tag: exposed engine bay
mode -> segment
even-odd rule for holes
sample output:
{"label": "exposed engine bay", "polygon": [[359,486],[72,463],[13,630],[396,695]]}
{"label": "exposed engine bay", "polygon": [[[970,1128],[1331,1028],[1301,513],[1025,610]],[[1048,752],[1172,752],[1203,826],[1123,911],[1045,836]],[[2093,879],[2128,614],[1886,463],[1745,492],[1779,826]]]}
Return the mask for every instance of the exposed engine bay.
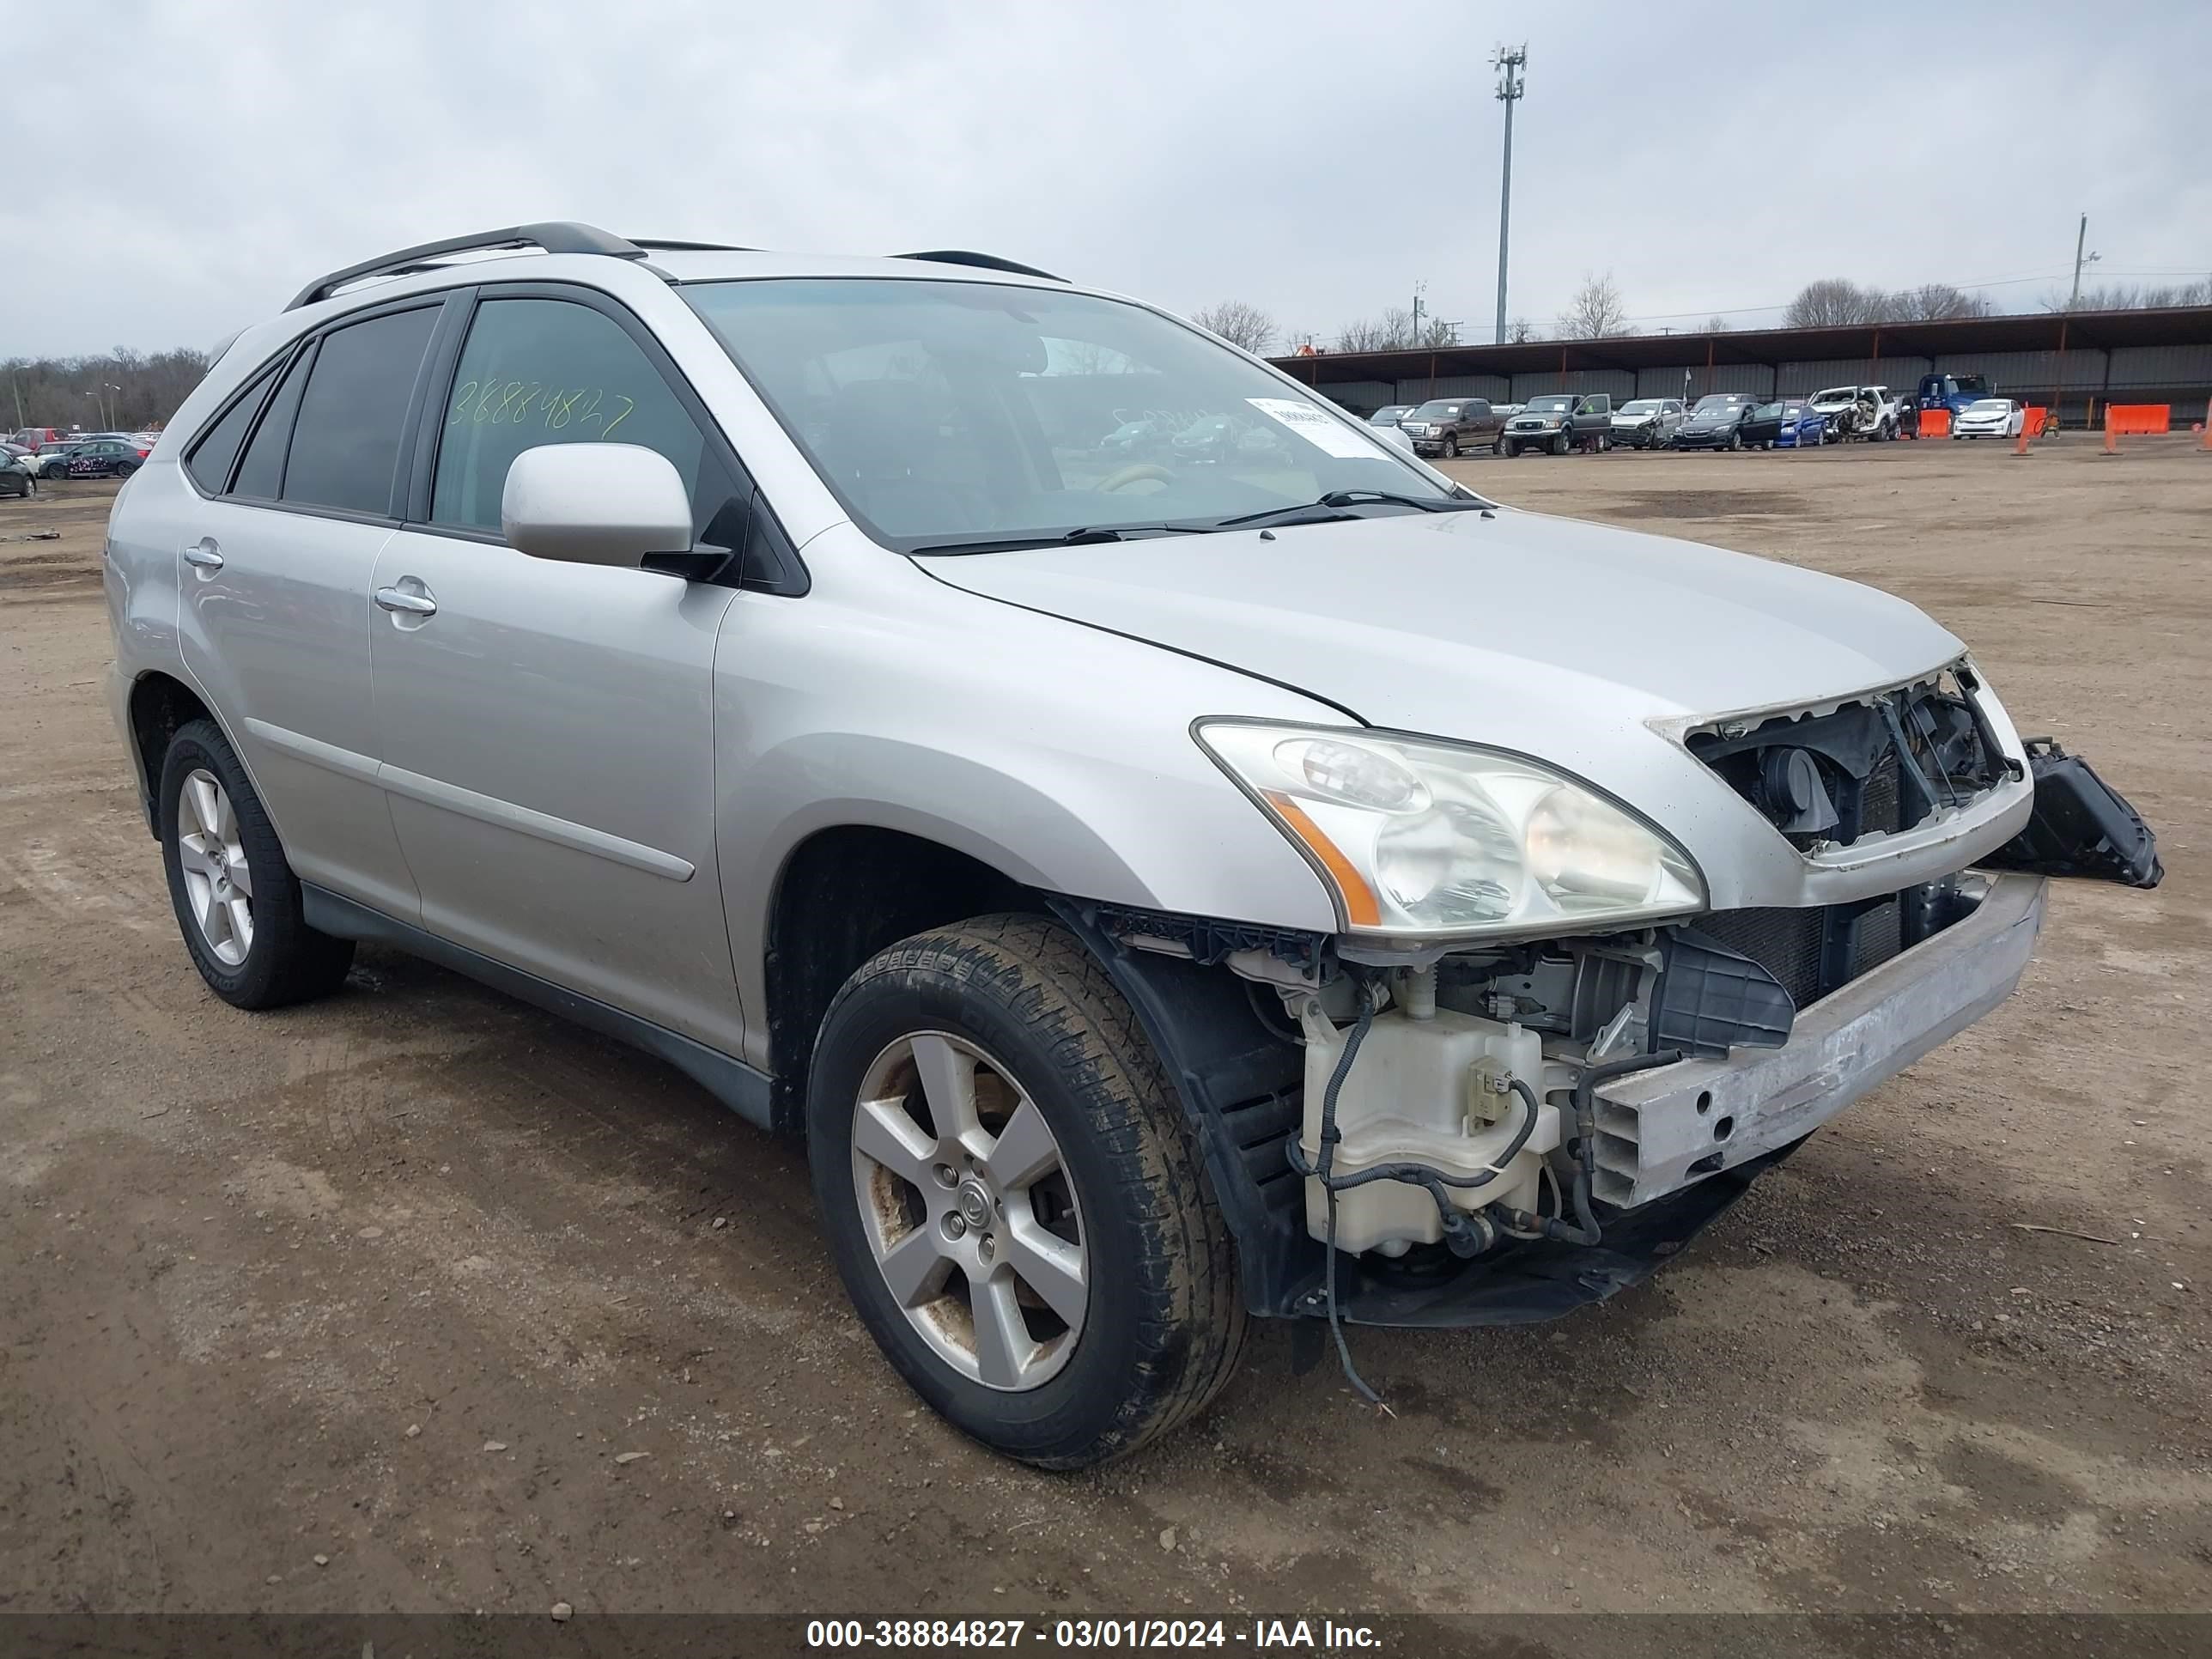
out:
{"label": "exposed engine bay", "polygon": [[[1813,907],[1710,911],[1683,921],[1611,933],[1408,952],[1131,912],[1097,913],[1121,945],[1224,967],[1248,981],[1257,1005],[1279,1001],[1267,1026],[1300,1054],[1296,1115],[1279,1140],[1246,1154],[1281,1159],[1300,1182],[1303,1232],[1335,1254],[1383,1263],[1475,1260],[1516,1239],[1597,1246],[1613,1217],[1778,1150],[1780,1130],[1739,1122],[1741,1084],[1629,1104],[1607,1086],[1633,1073],[1785,1048],[1808,1009],[1832,1010],[1871,975],[1892,1000],[1918,992],[1878,970],[1980,912],[1999,878],[1970,870],[1867,898]],[[1962,662],[1902,688],[1811,708],[1713,722],[1680,734],[1685,747],[1755,808],[1809,860],[1957,812],[2019,773],[1977,704],[1972,666]],[[2154,840],[2138,816],[2080,762],[2035,745],[2038,810],[2029,830],[1988,863],[1998,867],[2155,881]],[[1783,1079],[1792,1106],[1821,1097],[1820,1110],[1789,1117],[1796,1136],[1957,1028],[1960,1019],[1889,1066],[1848,1085],[1832,1063],[1816,1079]],[[1867,1046],[1867,1035],[1827,1032],[1821,1040]],[[2018,889],[1999,920],[2016,921]]]}

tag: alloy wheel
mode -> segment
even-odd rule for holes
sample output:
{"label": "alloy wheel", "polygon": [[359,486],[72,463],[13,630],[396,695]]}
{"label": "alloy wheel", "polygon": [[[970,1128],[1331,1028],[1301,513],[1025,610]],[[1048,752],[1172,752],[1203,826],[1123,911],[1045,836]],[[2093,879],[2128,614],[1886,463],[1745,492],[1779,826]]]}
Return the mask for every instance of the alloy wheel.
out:
{"label": "alloy wheel", "polygon": [[853,1117],[851,1167],[865,1237],[891,1296],[932,1351],[960,1374],[992,1389],[1020,1393],[1042,1386],[1063,1369],[1081,1334],[1090,1300],[1087,1241],[1072,1180],[1058,1142],[1038,1106],[1006,1067],[968,1040],[937,1030],[902,1036],[879,1053],[864,1074]]}
{"label": "alloy wheel", "polygon": [[179,860],[192,917],[208,949],[226,966],[237,967],[246,961],[253,940],[252,874],[241,842],[237,816],[224,787],[211,772],[199,768],[185,778],[179,801]]}

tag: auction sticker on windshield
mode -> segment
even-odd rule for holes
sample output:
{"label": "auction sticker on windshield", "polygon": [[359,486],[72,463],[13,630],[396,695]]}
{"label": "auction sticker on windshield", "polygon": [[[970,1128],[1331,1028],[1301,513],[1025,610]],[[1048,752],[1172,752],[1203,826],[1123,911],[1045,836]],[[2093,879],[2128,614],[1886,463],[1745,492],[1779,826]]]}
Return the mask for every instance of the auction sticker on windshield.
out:
{"label": "auction sticker on windshield", "polygon": [[1253,398],[1245,399],[1250,405],[1333,456],[1347,459],[1373,459],[1377,453],[1376,446],[1359,434],[1334,421],[1319,409],[1301,401],[1284,398]]}

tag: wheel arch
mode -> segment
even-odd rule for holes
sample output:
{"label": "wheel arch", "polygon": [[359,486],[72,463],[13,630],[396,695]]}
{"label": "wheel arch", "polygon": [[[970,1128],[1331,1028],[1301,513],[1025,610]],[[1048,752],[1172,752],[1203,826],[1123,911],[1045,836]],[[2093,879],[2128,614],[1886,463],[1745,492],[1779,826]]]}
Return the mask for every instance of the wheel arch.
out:
{"label": "wheel arch", "polygon": [[849,822],[817,829],[787,853],[770,888],[762,938],[762,963],[769,1067],[775,1079],[774,1119],[776,1128],[797,1133],[803,1123],[805,1095],[816,1036],[837,988],[878,951],[912,934],[980,914],[1045,909],[1034,888],[975,854],[909,830]]}
{"label": "wheel arch", "polygon": [[151,833],[159,837],[159,788],[164,757],[178,730],[193,720],[208,719],[222,730],[234,755],[240,751],[227,726],[205,698],[185,680],[161,669],[142,672],[131,684],[127,698],[128,731]]}
{"label": "wheel arch", "polygon": [[[1237,928],[1189,917],[1145,917],[1094,903],[1048,895],[1042,903],[1101,963],[1133,1012],[1171,1080],[1199,1145],[1211,1190],[1237,1243],[1241,1291],[1248,1312],[1259,1316],[1290,1316],[1319,1273],[1321,1250],[1305,1231],[1304,1184],[1283,1154],[1304,1113],[1304,1048],[1262,1019],[1257,999],[1273,994],[1218,963],[1233,935],[1253,933],[1277,949],[1321,951],[1320,936]],[[1158,930],[1170,937],[1188,929],[1192,957],[1180,957],[1129,946],[1125,937]]]}
{"label": "wheel arch", "polygon": [[[914,832],[860,823],[817,829],[793,848],[779,870],[769,905],[763,968],[769,1059],[775,1076],[774,1125],[784,1133],[802,1133],[813,1044],[830,1002],[847,979],[879,950],[902,939],[981,915],[1012,912],[1053,916],[1103,968],[1160,1057],[1199,1146],[1209,1183],[1237,1244],[1241,1291],[1248,1311],[1262,1316],[1289,1314],[1313,1277],[1316,1251],[1304,1231],[1303,1186],[1281,1154],[1303,1112],[1304,1048],[1261,1018],[1253,986],[1218,963],[1227,940],[1248,932],[1292,948],[1319,951],[1321,937],[1144,913],[1044,890],[970,852]],[[1206,961],[1129,947],[1124,937],[1159,928],[1188,931]]]}

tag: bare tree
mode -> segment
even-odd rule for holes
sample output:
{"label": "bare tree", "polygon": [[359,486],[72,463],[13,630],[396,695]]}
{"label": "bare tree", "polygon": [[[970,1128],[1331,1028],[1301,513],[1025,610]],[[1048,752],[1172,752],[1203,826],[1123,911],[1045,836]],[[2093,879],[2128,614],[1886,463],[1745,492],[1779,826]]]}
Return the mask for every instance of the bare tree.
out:
{"label": "bare tree", "polygon": [[1525,318],[1516,318],[1509,324],[1506,337],[1508,343],[1528,343],[1536,337],[1534,323]]}
{"label": "bare tree", "polygon": [[1193,322],[1236,345],[1256,355],[1263,353],[1280,332],[1276,319],[1264,310],[1243,301],[1229,300],[1201,308],[1192,314]]}
{"label": "bare tree", "polygon": [[1784,311],[1784,326],[1800,328],[1865,325],[1881,321],[1888,297],[1880,290],[1864,288],[1845,278],[1826,278],[1810,283],[1802,289]]}
{"label": "bare tree", "polygon": [[1341,351],[1363,351],[1398,349],[1432,343],[1448,343],[1418,337],[1410,310],[1395,307],[1385,310],[1378,318],[1358,320],[1344,325],[1339,334],[1336,349]]}
{"label": "bare tree", "polygon": [[1990,315],[1991,307],[1985,297],[1972,295],[1949,284],[1934,283],[1889,295],[1880,321],[1932,321]]}
{"label": "bare tree", "polygon": [[1387,349],[1392,343],[1387,339],[1383,323],[1376,319],[1360,319],[1344,325],[1338,332],[1334,349],[1340,352],[1362,352]]}
{"label": "bare tree", "polygon": [[1428,317],[1423,323],[1414,344],[1433,349],[1455,347],[1460,343],[1459,324]]}
{"label": "bare tree", "polygon": [[205,352],[185,348],[149,354],[120,346],[106,355],[53,359],[12,359],[0,363],[0,420],[10,430],[19,424],[95,428],[111,420],[119,429],[134,430],[166,422],[205,374],[209,362]]}
{"label": "bare tree", "polygon": [[1571,339],[1596,339],[1623,335],[1634,331],[1628,325],[1624,303],[1609,270],[1602,277],[1586,272],[1583,283],[1559,318],[1561,337]]}
{"label": "bare tree", "polygon": [[[2157,286],[2115,285],[2083,289],[2076,308],[2085,311],[2157,308],[2185,306],[2212,305],[2212,278],[2182,284]],[[2058,312],[2068,310],[2069,294],[2055,289],[2046,292],[2040,302],[2045,311]]]}
{"label": "bare tree", "polygon": [[1701,331],[1710,334],[1729,331],[1732,326],[1725,317],[1717,313],[1708,319],[1705,324]]}

